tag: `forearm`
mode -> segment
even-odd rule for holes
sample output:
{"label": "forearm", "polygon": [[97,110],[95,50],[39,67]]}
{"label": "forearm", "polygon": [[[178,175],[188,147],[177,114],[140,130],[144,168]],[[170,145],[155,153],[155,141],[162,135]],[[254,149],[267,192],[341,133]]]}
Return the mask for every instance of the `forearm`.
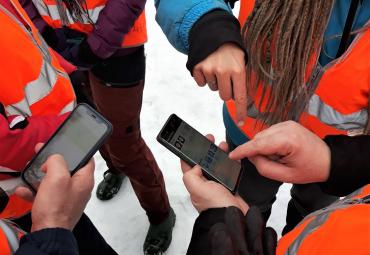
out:
{"label": "forearm", "polygon": [[93,32],[89,35],[87,41],[93,53],[100,58],[105,59],[111,56],[121,47],[124,36],[130,31],[138,17],[141,15],[145,7],[146,0],[108,0],[106,5],[100,13]]}
{"label": "forearm", "polygon": [[15,255],[45,255],[49,254],[56,255],[78,255],[78,246],[74,236],[71,231],[65,229],[57,228],[50,229],[46,229],[32,233],[26,235],[21,238],[20,245],[19,249],[16,251]]}
{"label": "forearm", "polygon": [[330,148],[331,152],[331,169],[329,179],[324,183],[320,184],[321,188],[327,193],[334,195],[341,196],[347,195],[359,188],[369,183],[370,183],[370,154],[369,150],[370,146],[370,136],[360,136],[356,137],[340,136],[327,136],[324,140]]}

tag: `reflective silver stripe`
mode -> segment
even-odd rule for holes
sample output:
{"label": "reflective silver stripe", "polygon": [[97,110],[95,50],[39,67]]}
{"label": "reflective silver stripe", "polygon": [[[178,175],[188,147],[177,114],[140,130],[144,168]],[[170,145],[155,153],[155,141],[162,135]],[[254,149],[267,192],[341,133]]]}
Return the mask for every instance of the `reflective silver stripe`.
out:
{"label": "reflective silver stripe", "polygon": [[58,75],[56,69],[55,69],[48,63],[44,61],[43,62],[39,76],[36,80],[33,81],[28,83],[25,88],[25,95],[30,106],[31,105],[32,105],[48,95],[53,87],[54,87],[58,78],[57,75]]}
{"label": "reflective silver stripe", "polygon": [[[342,114],[337,111],[333,108],[322,101],[318,95],[314,94],[310,100],[308,108],[308,113],[316,117],[326,124],[342,130],[360,130],[364,129],[367,121],[368,113],[366,108],[350,114]],[[358,33],[350,46],[342,56],[332,61],[324,67],[323,67],[318,63],[312,80],[309,86],[311,89],[316,90],[324,73],[329,69],[335,65],[345,60],[356,45],[363,35],[363,33]],[[368,21],[365,26],[370,25],[370,21]]]}
{"label": "reflective silver stripe", "polygon": [[367,109],[363,109],[357,112],[349,114],[342,114],[337,111],[333,108],[322,101],[318,95],[315,94],[311,97],[308,108],[308,113],[318,118],[322,122],[326,124],[341,130],[347,130],[364,128],[366,124],[368,114]]}
{"label": "reflective silver stripe", "polygon": [[31,116],[32,114],[30,108],[30,106],[37,102],[41,100],[49,94],[56,83],[58,79],[58,75],[61,71],[56,70],[49,62],[43,61],[41,69],[39,76],[36,80],[30,82],[24,87],[25,93],[25,98],[21,101],[15,104],[10,105],[5,107],[6,110],[9,115],[16,115]]}
{"label": "reflective silver stripe", "polygon": [[[21,178],[22,177],[18,177],[14,178],[15,177],[8,179],[4,180],[0,180],[0,185],[3,190],[9,195],[12,195],[17,187],[25,184],[23,182]],[[8,172],[10,171],[8,170],[7,170]]]}
{"label": "reflective silver stripe", "polygon": [[23,100],[15,104],[10,105],[5,107],[5,112],[6,110],[7,115],[11,116],[12,115],[20,115],[25,116],[27,117],[32,115],[29,105],[26,99]]}
{"label": "reflective silver stripe", "polygon": [[4,220],[0,220],[0,227],[4,233],[7,238],[8,242],[11,252],[11,254],[14,254],[19,247],[19,242],[17,234],[14,230],[13,227],[9,226]]}
{"label": "reflective silver stripe", "polygon": [[[354,130],[363,130],[366,124],[368,116],[368,112],[366,108],[356,112],[349,114],[342,114],[334,109],[334,108],[326,104],[322,101],[318,95],[314,94],[310,99],[307,111],[310,115],[314,116],[318,119],[325,124],[333,127],[340,130],[347,130],[345,131]],[[259,112],[253,103],[248,109],[248,117],[253,118],[257,118]]]}
{"label": "reflective silver stripe", "polygon": [[68,113],[66,112],[71,112],[76,106],[76,102],[74,101],[71,102],[64,107],[60,113],[61,114]]}
{"label": "reflective silver stripe", "polygon": [[40,39],[40,44],[36,41],[33,35],[33,32],[26,29],[23,24],[5,9],[0,6],[3,11],[10,16],[13,20],[19,24],[21,29],[26,33],[27,33],[33,43],[34,43],[35,47],[39,49],[41,54],[43,58],[41,69],[39,75],[37,79],[28,83],[24,88],[25,92],[25,98],[21,101],[17,103],[10,105],[4,107],[8,115],[20,115],[28,117],[32,115],[30,108],[30,106],[39,101],[50,93],[52,89],[55,85],[58,79],[58,75],[62,76],[67,79],[69,79],[67,74],[62,70],[55,69],[52,65],[52,57],[49,51],[49,47],[39,34],[37,35]]}
{"label": "reflective silver stripe", "polygon": [[[353,199],[353,197],[359,195],[364,190],[361,188],[349,195],[343,199],[339,200],[331,205],[327,207],[320,210],[316,211],[305,217],[305,218],[298,226],[304,223],[306,219],[313,218],[311,222],[307,224],[307,225],[299,235],[292,243],[284,253],[286,255],[296,255],[301,245],[307,236],[317,230],[320,226],[324,224],[329,217],[332,212],[341,209],[347,208],[355,204],[365,203],[367,201],[359,201],[362,199]],[[366,197],[366,194],[363,196]]]}
{"label": "reflective silver stripe", "polygon": [[[19,115],[20,116],[15,117],[9,124],[10,129],[14,128],[16,125],[26,120],[27,119],[23,116]],[[0,170],[1,172],[1,167]]]}
{"label": "reflective silver stripe", "polygon": [[284,253],[287,255],[294,255],[298,253],[299,248],[306,237],[307,236],[316,230],[323,224],[325,223],[329,216],[329,214],[324,214],[326,215],[322,215],[318,216],[309,223],[300,234],[289,247],[287,251]]}
{"label": "reflective silver stripe", "polygon": [[[44,0],[33,0],[34,5],[35,5],[39,12],[41,16],[46,16],[50,17],[53,21],[56,21],[61,20],[57,6],[58,5],[47,5],[42,1]],[[101,11],[105,6],[105,5],[101,6],[98,6],[92,9],[88,9],[88,18],[87,16],[83,17],[83,24],[90,24],[89,19],[90,18],[93,23],[96,23],[98,19],[99,15]],[[70,24],[74,24],[75,23],[70,14],[68,10],[66,10],[67,16]]]}

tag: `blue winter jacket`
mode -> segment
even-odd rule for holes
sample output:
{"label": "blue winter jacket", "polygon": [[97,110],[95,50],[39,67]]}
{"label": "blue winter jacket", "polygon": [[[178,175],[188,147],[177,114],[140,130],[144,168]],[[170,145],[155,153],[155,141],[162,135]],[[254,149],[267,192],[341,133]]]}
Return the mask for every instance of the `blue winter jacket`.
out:
{"label": "blue winter jacket", "polygon": [[[216,9],[221,9],[231,12],[230,7],[222,0],[155,0],[155,4],[157,9],[156,19],[172,45],[181,52],[187,54],[189,49],[189,44],[188,39],[191,28],[202,16]],[[347,16],[351,2],[351,0],[336,0],[332,12],[324,38],[329,38],[335,35],[342,35]],[[236,126],[231,119],[225,106],[224,108],[224,122],[228,133],[235,144],[239,145],[246,142],[248,139]],[[340,43],[340,39],[325,40],[322,53],[318,62],[324,66],[334,59]],[[370,0],[363,0],[356,14],[353,30],[363,27],[370,19]]]}
{"label": "blue winter jacket", "polygon": [[198,20],[204,15],[211,11],[218,9],[225,10],[231,12],[231,10],[223,0],[155,0],[155,5],[157,9],[156,20],[172,45],[181,52],[187,54],[189,47],[188,36],[191,29],[194,24]]}

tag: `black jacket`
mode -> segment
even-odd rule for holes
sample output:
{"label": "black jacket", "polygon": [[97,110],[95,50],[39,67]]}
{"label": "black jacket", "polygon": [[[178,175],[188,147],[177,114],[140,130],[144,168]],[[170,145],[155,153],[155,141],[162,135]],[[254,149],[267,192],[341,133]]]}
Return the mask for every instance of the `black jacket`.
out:
{"label": "black jacket", "polygon": [[[229,254],[234,255],[275,254],[271,250],[276,248],[276,235],[272,234],[272,229],[266,228],[258,209],[254,207],[250,209],[245,218],[240,210],[234,207],[224,208],[210,209],[201,213],[195,223],[191,240],[188,251],[189,255],[203,254],[218,255]],[[344,196],[361,187],[370,183],[370,136],[360,136],[356,137],[340,136],[328,136],[324,140],[330,148],[331,152],[331,169],[329,179],[324,183],[319,184],[323,191],[333,195]]]}
{"label": "black jacket", "polygon": [[32,233],[26,235],[21,238],[20,245],[19,249],[16,251],[15,255],[73,255],[77,255],[79,254],[76,240],[72,232],[68,230],[59,228],[53,228],[49,229],[46,229]]}

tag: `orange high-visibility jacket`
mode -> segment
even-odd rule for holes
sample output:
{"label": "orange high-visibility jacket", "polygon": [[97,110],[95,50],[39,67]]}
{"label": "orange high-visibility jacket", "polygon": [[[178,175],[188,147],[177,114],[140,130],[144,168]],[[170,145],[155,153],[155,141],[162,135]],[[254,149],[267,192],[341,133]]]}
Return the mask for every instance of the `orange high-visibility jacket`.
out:
{"label": "orange high-visibility jacket", "polygon": [[15,253],[19,247],[20,238],[26,233],[24,232],[18,228],[12,223],[6,220],[0,220],[0,254],[3,255],[11,255]]}
{"label": "orange high-visibility jacket", "polygon": [[[1,78],[0,87],[0,102],[4,107],[7,116],[17,115],[22,117],[55,115],[59,115],[73,110],[75,103],[75,95],[68,76],[59,64],[54,54],[49,49],[47,45],[43,40],[29,18],[20,5],[17,0],[11,0],[11,2],[22,18],[26,26],[24,25],[6,9],[0,5],[0,32],[1,36],[0,45],[0,49],[2,53],[0,60],[0,74]],[[14,189],[20,182],[20,178],[14,178],[6,180],[1,180],[0,184],[10,195],[10,199],[8,205],[4,211],[0,214],[0,218],[17,218],[24,215],[30,211],[32,204],[25,201],[13,194]]]}
{"label": "orange high-visibility jacket", "polygon": [[[106,4],[108,0],[86,0],[87,14],[84,18],[84,23],[77,23],[73,20],[67,9],[69,23],[68,27],[74,30],[82,32],[88,34],[93,31],[93,26],[91,23],[95,24],[99,17],[100,12],[102,11]],[[136,47],[142,45],[147,42],[147,35],[146,22],[145,11],[137,18],[134,24],[129,33],[125,35],[122,41],[122,48]],[[61,28],[62,24],[60,15],[58,11],[56,0],[35,0],[33,2],[37,9],[40,14],[47,24],[54,28]]]}
{"label": "orange high-visibility jacket", "polygon": [[280,239],[277,249],[276,255],[304,255],[308,254],[325,255],[329,254],[342,255],[354,254],[359,255],[366,255],[370,254],[370,184],[341,200],[325,208],[308,215],[297,227]]}
{"label": "orange high-visibility jacket", "polygon": [[[357,34],[350,47],[342,56],[323,67],[317,66],[313,68],[314,78],[309,85],[317,88],[311,98],[307,109],[301,116],[300,123],[320,137],[324,137],[329,134],[333,135],[337,134],[352,135],[361,134],[366,125],[367,120],[370,83],[370,28],[358,34]],[[255,125],[255,120],[256,112],[263,112],[263,109],[259,109],[260,95],[260,89],[254,99],[255,103],[248,111],[248,116],[243,127],[238,128],[250,139],[261,130],[262,125]],[[241,0],[241,4],[239,20],[243,27],[248,16],[254,8],[254,1],[250,0]],[[228,112],[235,123],[237,123],[235,101],[231,100],[226,103]],[[370,25],[370,20],[366,25]]]}

